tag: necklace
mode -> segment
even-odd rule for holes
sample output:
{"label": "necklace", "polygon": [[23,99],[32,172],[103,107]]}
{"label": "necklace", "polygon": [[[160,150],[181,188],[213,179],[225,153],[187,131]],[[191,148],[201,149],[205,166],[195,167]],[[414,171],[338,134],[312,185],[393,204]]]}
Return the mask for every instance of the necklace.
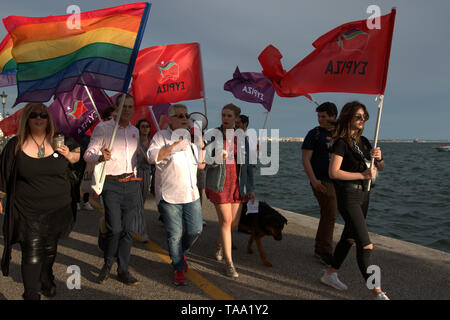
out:
{"label": "necklace", "polygon": [[31,137],[33,141],[34,141],[38,148],[38,152],[37,154],[38,158],[41,158],[45,156],[45,137],[42,143],[40,144],[39,145],[31,134],[30,135]]}

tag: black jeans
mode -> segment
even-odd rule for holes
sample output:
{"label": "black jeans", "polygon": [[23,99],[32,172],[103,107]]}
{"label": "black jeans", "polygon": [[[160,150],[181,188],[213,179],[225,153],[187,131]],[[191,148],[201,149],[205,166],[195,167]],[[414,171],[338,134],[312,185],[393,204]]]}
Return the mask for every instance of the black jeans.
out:
{"label": "black jeans", "polygon": [[345,222],[345,225],[340,240],[336,246],[331,266],[336,269],[340,268],[348,253],[354,241],[356,245],[357,260],[359,268],[365,280],[370,276],[367,273],[367,269],[370,265],[370,249],[364,249],[365,246],[371,244],[366,223],[370,194],[364,186],[360,189],[355,188],[356,185],[351,183],[341,183],[336,189],[337,195],[338,209]]}
{"label": "black jeans", "polygon": [[26,300],[36,300],[40,299],[39,293],[42,286],[49,287],[54,286],[53,265],[55,261],[57,250],[58,235],[45,236],[43,235],[33,235],[31,234],[26,236],[24,240],[20,242],[22,254],[21,269],[24,287],[24,291],[23,298]]}

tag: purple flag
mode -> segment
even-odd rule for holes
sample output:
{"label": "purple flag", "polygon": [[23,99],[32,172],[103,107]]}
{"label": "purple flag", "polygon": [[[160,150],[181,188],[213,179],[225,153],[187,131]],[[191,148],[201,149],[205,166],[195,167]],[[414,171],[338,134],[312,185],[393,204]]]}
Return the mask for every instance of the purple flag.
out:
{"label": "purple flag", "polygon": [[241,73],[237,66],[233,75],[233,79],[228,81],[224,84],[224,90],[232,92],[237,99],[252,103],[261,103],[266,110],[270,111],[272,106],[275,91],[269,79],[261,73],[251,72],[247,72]]}
{"label": "purple flag", "polygon": [[[73,138],[78,141],[81,136],[94,124],[99,120],[97,114],[85,89],[84,86],[76,85],[73,91],[64,93],[57,95],[54,101],[50,106],[49,109],[53,116],[58,130],[62,131],[65,135]],[[94,88],[88,88],[98,110],[101,116],[104,109],[112,104],[109,98],[102,89]]]}
{"label": "purple flag", "polygon": [[162,119],[163,121],[162,117],[164,116],[168,117],[168,111],[171,104],[159,104],[152,107],[152,109],[155,116],[155,117],[159,123],[158,123],[160,126]]}

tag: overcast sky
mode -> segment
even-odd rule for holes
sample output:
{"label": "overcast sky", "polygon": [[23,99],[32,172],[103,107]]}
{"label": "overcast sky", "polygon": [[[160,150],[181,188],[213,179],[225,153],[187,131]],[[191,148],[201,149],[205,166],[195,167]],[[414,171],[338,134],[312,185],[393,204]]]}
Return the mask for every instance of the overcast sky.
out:
{"label": "overcast sky", "polygon": [[[220,110],[226,103],[233,103],[241,107],[243,113],[249,115],[251,127],[262,128],[266,116],[261,105],[248,103],[235,99],[231,93],[223,90],[224,83],[231,78],[237,65],[242,72],[262,72],[257,57],[268,44],[273,44],[282,52],[284,69],[289,70],[313,50],[312,42],[325,33],[346,22],[368,18],[367,7],[371,5],[379,5],[382,15],[389,13],[392,7],[397,7],[397,12],[380,133],[380,139],[450,139],[450,25],[448,18],[450,11],[450,1],[403,0],[399,1],[327,0],[154,0],[141,48],[159,45],[194,42],[200,42],[210,128],[220,124]],[[315,105],[304,97],[286,98],[275,96],[267,127],[271,129],[280,129],[280,136],[285,137],[293,136],[302,137],[313,127],[317,125]],[[9,15],[28,16],[66,15],[67,6],[77,4],[83,12],[132,2],[128,1],[83,0],[79,1],[15,0],[2,3],[2,18]],[[340,93],[325,93],[312,95],[317,102],[334,101],[339,109],[348,101],[359,100],[367,106],[371,117],[366,126],[365,135],[371,139],[374,135],[377,107],[375,96]],[[185,102],[191,111],[203,111],[203,100]],[[8,95],[7,106],[13,105],[16,95],[16,88],[3,88]],[[0,32],[2,38],[7,34],[3,25]]]}

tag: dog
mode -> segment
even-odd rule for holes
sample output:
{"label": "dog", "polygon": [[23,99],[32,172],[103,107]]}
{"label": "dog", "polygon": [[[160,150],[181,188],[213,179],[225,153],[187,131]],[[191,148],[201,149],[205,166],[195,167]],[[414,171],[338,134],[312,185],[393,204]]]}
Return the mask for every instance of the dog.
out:
{"label": "dog", "polygon": [[252,247],[253,241],[256,241],[257,247],[264,265],[268,267],[272,267],[272,263],[269,261],[262,245],[261,238],[266,235],[271,236],[278,241],[282,240],[282,231],[288,220],[277,211],[264,202],[260,201],[259,204],[258,213],[253,213],[247,214],[247,204],[244,203],[241,216],[240,218],[239,227],[250,232],[251,236],[248,242],[247,250],[251,255],[253,252]]}

